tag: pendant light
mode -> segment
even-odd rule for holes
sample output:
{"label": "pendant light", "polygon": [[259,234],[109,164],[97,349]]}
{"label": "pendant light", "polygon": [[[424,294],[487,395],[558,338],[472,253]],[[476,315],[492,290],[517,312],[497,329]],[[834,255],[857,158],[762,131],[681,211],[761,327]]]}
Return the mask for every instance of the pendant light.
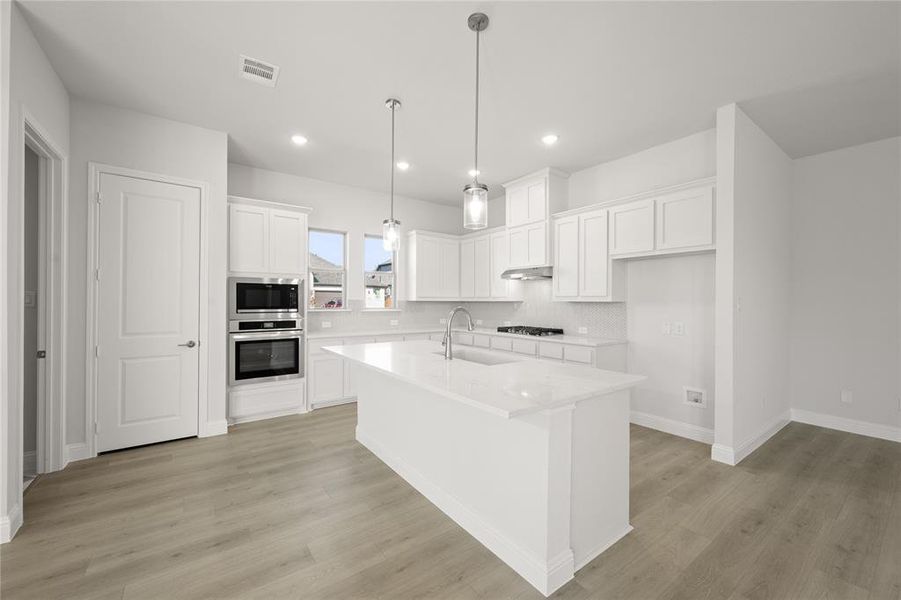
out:
{"label": "pendant light", "polygon": [[476,33],[475,103],[475,141],[474,148],[473,181],[464,187],[463,215],[464,229],[482,229],[487,227],[487,195],[488,187],[478,181],[479,168],[478,163],[478,128],[479,106],[479,66],[480,32],[486,29],[489,23],[488,17],[482,13],[473,13],[468,18],[468,28]]}
{"label": "pendant light", "polygon": [[399,250],[400,242],[400,222],[394,218],[394,191],[395,165],[395,116],[396,110],[400,108],[401,104],[399,100],[390,97],[385,103],[386,107],[391,111],[391,153],[390,198],[390,218],[383,220],[383,250],[395,252]]}

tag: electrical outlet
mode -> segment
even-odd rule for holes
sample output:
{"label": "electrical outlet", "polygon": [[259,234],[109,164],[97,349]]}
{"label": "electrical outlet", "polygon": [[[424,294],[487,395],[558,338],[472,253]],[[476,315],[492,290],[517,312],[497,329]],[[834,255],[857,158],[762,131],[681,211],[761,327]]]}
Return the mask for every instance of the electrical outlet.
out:
{"label": "electrical outlet", "polygon": [[37,305],[37,291],[25,291],[24,296],[24,308],[35,308]]}
{"label": "electrical outlet", "polygon": [[588,328],[586,327],[579,327],[578,329],[578,333],[580,334],[587,335],[588,333]]}
{"label": "electrical outlet", "polygon": [[391,319],[390,321],[390,325],[393,326],[397,326],[399,322],[397,319]]}
{"label": "electrical outlet", "polygon": [[666,321],[665,321],[662,326],[662,331],[663,335],[671,335],[672,333],[672,326],[670,322]]}
{"label": "electrical outlet", "polygon": [[853,403],[853,396],[851,390],[841,390],[841,402],[845,404],[849,404]]}
{"label": "electrical outlet", "polygon": [[680,336],[684,335],[685,329],[684,322],[677,321],[672,324],[673,335]]}
{"label": "electrical outlet", "polygon": [[684,393],[684,403],[691,406],[702,408],[706,408],[707,404],[706,397],[706,390],[685,386],[683,387]]}
{"label": "electrical outlet", "polygon": [[440,318],[439,321],[440,324],[445,325],[446,325],[447,321],[447,319],[445,318]]}
{"label": "electrical outlet", "polygon": [[512,322],[510,321],[505,321],[503,322],[504,326],[511,326],[512,324]]}
{"label": "electrical outlet", "polygon": [[483,325],[483,320],[479,319],[478,318],[475,322],[475,324],[479,326]]}
{"label": "electrical outlet", "polygon": [[321,322],[321,326],[323,329],[327,329],[332,327],[332,325],[331,321],[323,321]]}

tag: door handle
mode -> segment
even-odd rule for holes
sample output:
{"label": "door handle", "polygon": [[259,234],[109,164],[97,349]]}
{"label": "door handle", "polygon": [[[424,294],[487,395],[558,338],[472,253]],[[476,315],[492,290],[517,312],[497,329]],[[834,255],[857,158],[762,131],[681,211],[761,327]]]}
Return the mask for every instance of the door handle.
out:
{"label": "door handle", "polygon": [[190,348],[194,348],[197,344],[194,340],[190,340],[186,343],[182,344],[178,344],[178,346]]}

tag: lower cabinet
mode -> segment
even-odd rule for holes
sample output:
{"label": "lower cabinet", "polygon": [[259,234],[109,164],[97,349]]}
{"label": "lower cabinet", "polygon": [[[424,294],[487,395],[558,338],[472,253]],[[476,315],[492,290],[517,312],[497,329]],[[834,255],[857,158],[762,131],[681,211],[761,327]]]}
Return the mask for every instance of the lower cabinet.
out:
{"label": "lower cabinet", "polygon": [[233,386],[228,390],[228,422],[232,424],[252,421],[305,412],[306,408],[304,399],[305,393],[305,382],[303,378],[283,381]]}

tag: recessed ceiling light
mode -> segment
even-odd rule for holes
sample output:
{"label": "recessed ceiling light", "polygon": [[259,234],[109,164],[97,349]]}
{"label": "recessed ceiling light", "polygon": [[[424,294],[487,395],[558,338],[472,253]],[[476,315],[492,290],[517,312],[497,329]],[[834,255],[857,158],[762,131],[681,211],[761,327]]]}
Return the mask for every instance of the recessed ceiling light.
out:
{"label": "recessed ceiling light", "polygon": [[399,170],[404,171],[408,170],[410,167],[410,163],[409,163],[405,161],[397,161],[396,166]]}
{"label": "recessed ceiling light", "polygon": [[308,140],[305,136],[296,134],[291,137],[291,141],[298,146],[302,146],[306,144]]}
{"label": "recessed ceiling light", "polygon": [[474,169],[470,169],[467,174],[471,177],[475,177],[481,174],[479,170]]}
{"label": "recessed ceiling light", "polygon": [[556,134],[547,134],[541,138],[541,142],[548,146],[554,145],[559,139]]}

